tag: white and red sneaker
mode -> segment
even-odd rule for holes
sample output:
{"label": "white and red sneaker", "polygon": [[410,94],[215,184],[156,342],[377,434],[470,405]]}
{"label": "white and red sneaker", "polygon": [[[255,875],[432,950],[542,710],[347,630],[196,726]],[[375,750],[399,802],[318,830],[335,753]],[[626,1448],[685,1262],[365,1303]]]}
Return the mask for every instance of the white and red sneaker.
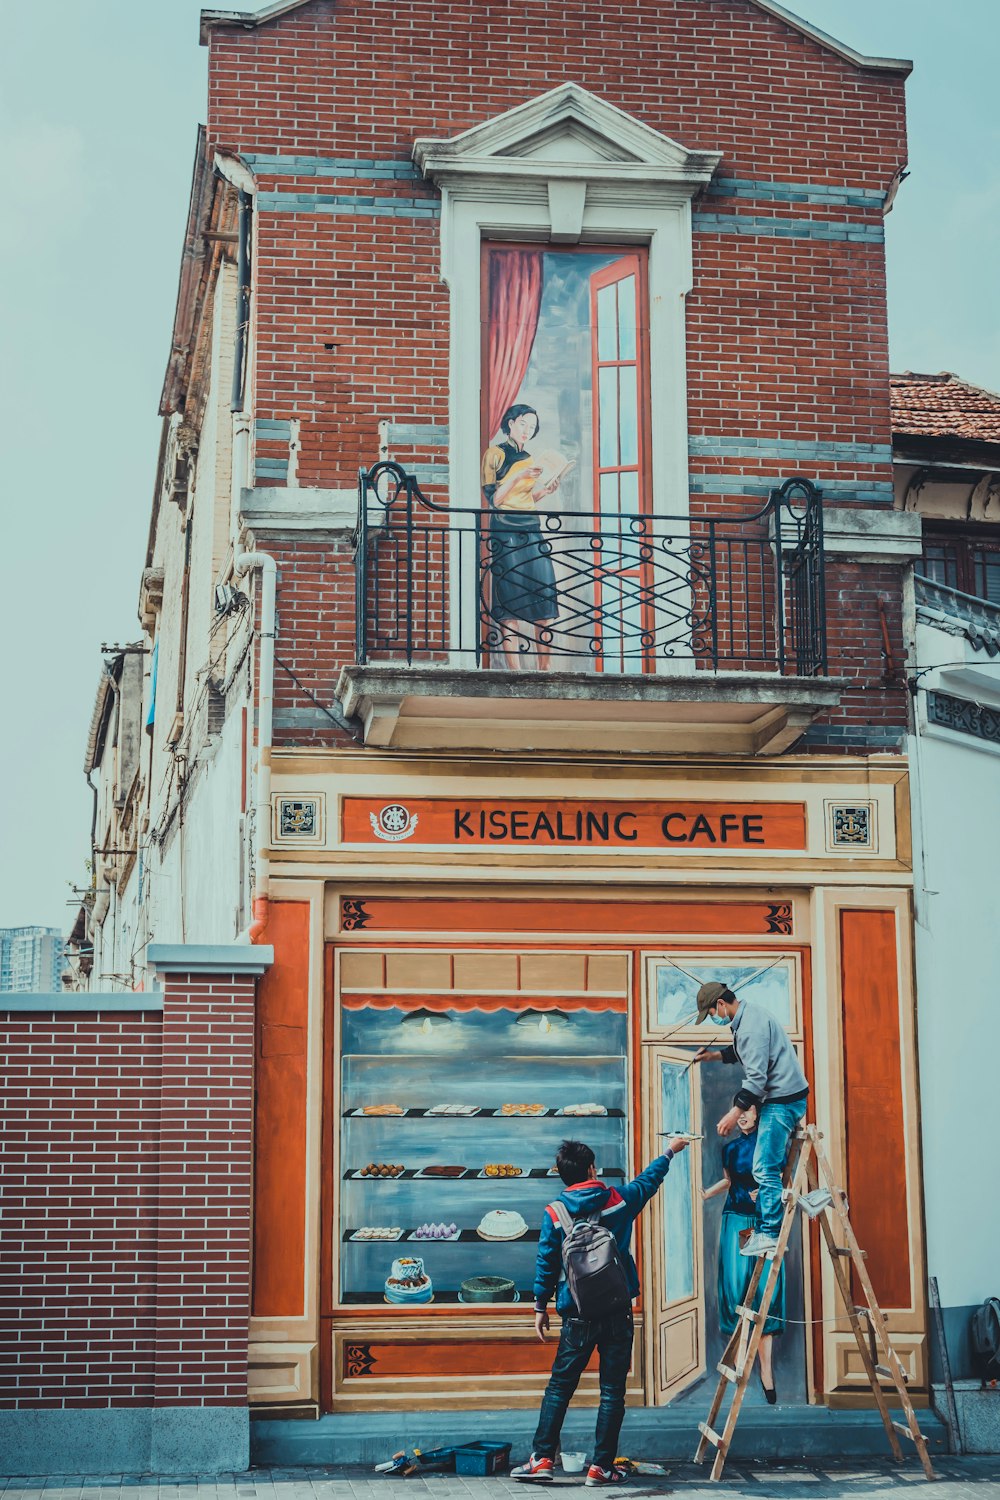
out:
{"label": "white and red sneaker", "polygon": [[616,1485],[625,1482],[629,1477],[628,1471],[613,1464],[609,1471],[596,1464],[592,1464],[589,1469],[585,1483],[587,1487]]}
{"label": "white and red sneaker", "polygon": [[515,1480],[547,1483],[553,1481],[554,1475],[554,1463],[552,1459],[547,1457],[536,1458],[533,1453],[527,1462],[510,1470],[510,1477]]}

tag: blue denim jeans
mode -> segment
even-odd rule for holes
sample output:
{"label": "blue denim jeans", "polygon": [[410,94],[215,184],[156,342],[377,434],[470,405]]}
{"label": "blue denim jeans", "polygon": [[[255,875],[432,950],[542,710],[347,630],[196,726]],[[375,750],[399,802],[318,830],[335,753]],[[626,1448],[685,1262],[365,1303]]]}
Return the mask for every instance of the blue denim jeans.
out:
{"label": "blue denim jeans", "polygon": [[806,1111],[806,1099],[791,1103],[766,1103],[760,1106],[757,1141],[753,1163],[753,1175],[759,1187],[757,1207],[760,1219],[760,1233],[777,1236],[783,1215],[782,1194],[782,1174],[787,1158],[791,1139]]}
{"label": "blue denim jeans", "polygon": [[630,1307],[594,1320],[563,1318],[559,1344],[553,1363],[551,1375],[542,1402],[532,1450],[536,1457],[556,1458],[562,1424],[571,1399],[595,1348],[599,1354],[600,1396],[592,1462],[610,1470],[617,1453],[619,1437],[625,1410],[625,1391],[633,1340],[633,1316]]}

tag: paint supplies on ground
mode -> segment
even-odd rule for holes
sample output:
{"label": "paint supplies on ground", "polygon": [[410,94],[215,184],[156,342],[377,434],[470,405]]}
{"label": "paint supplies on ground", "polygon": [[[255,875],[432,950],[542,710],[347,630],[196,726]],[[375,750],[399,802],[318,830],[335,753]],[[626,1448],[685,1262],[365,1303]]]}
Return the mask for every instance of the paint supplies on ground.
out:
{"label": "paint supplies on ground", "polygon": [[636,1461],[620,1455],[614,1459],[615,1467],[623,1469],[630,1475],[665,1476],[668,1472],[665,1467],[657,1463],[642,1461]]}
{"label": "paint supplies on ground", "polygon": [[412,1456],[403,1451],[396,1452],[392,1458],[374,1466],[374,1472],[392,1476],[411,1477],[416,1474],[421,1475],[432,1472],[454,1472],[456,1467],[455,1448],[448,1447],[425,1451],[415,1447]]}
{"label": "paint supplies on ground", "polygon": [[454,1465],[456,1473],[463,1475],[487,1476],[503,1472],[509,1467],[511,1443],[480,1441],[454,1449]]}

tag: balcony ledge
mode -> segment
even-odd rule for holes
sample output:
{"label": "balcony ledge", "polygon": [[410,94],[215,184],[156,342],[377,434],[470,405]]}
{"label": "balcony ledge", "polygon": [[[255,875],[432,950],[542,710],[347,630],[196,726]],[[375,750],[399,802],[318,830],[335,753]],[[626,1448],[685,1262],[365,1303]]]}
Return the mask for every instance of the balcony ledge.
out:
{"label": "balcony ledge", "polygon": [[393,663],[343,668],[335,694],[345,715],[362,723],[364,744],[372,748],[608,752],[715,755],[777,755],[790,748],[818,715],[835,707],[846,684],[837,679],[782,676],[775,673],[710,673],[706,671],[635,675],[554,671],[481,670]]}

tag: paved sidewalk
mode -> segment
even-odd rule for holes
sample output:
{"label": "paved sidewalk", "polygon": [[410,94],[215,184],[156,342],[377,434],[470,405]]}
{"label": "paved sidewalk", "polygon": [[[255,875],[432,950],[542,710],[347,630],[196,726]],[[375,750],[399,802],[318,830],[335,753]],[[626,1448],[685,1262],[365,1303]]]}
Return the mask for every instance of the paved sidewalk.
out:
{"label": "paved sidewalk", "polygon": [[[526,1500],[541,1487],[515,1483],[506,1476],[484,1479],[437,1475],[405,1480],[377,1475],[366,1469],[301,1468],[292,1470],[255,1470],[241,1474],[195,1476],[49,1476],[0,1478],[1,1500],[155,1500],[209,1500],[512,1500]],[[732,1463],[720,1485],[709,1484],[708,1468],[687,1464],[669,1465],[665,1478],[634,1478],[623,1488],[629,1500],[679,1493],[697,1500],[776,1497],[780,1500],[832,1500],[832,1496],[871,1500],[882,1495],[897,1500],[905,1490],[920,1492],[925,1480],[918,1462],[911,1459],[900,1467],[887,1460],[839,1465],[815,1462],[804,1465]],[[989,1500],[1000,1495],[1000,1458],[941,1458],[934,1459],[940,1481],[926,1492],[936,1500]],[[583,1484],[561,1477],[553,1487],[561,1500],[583,1500]]]}

